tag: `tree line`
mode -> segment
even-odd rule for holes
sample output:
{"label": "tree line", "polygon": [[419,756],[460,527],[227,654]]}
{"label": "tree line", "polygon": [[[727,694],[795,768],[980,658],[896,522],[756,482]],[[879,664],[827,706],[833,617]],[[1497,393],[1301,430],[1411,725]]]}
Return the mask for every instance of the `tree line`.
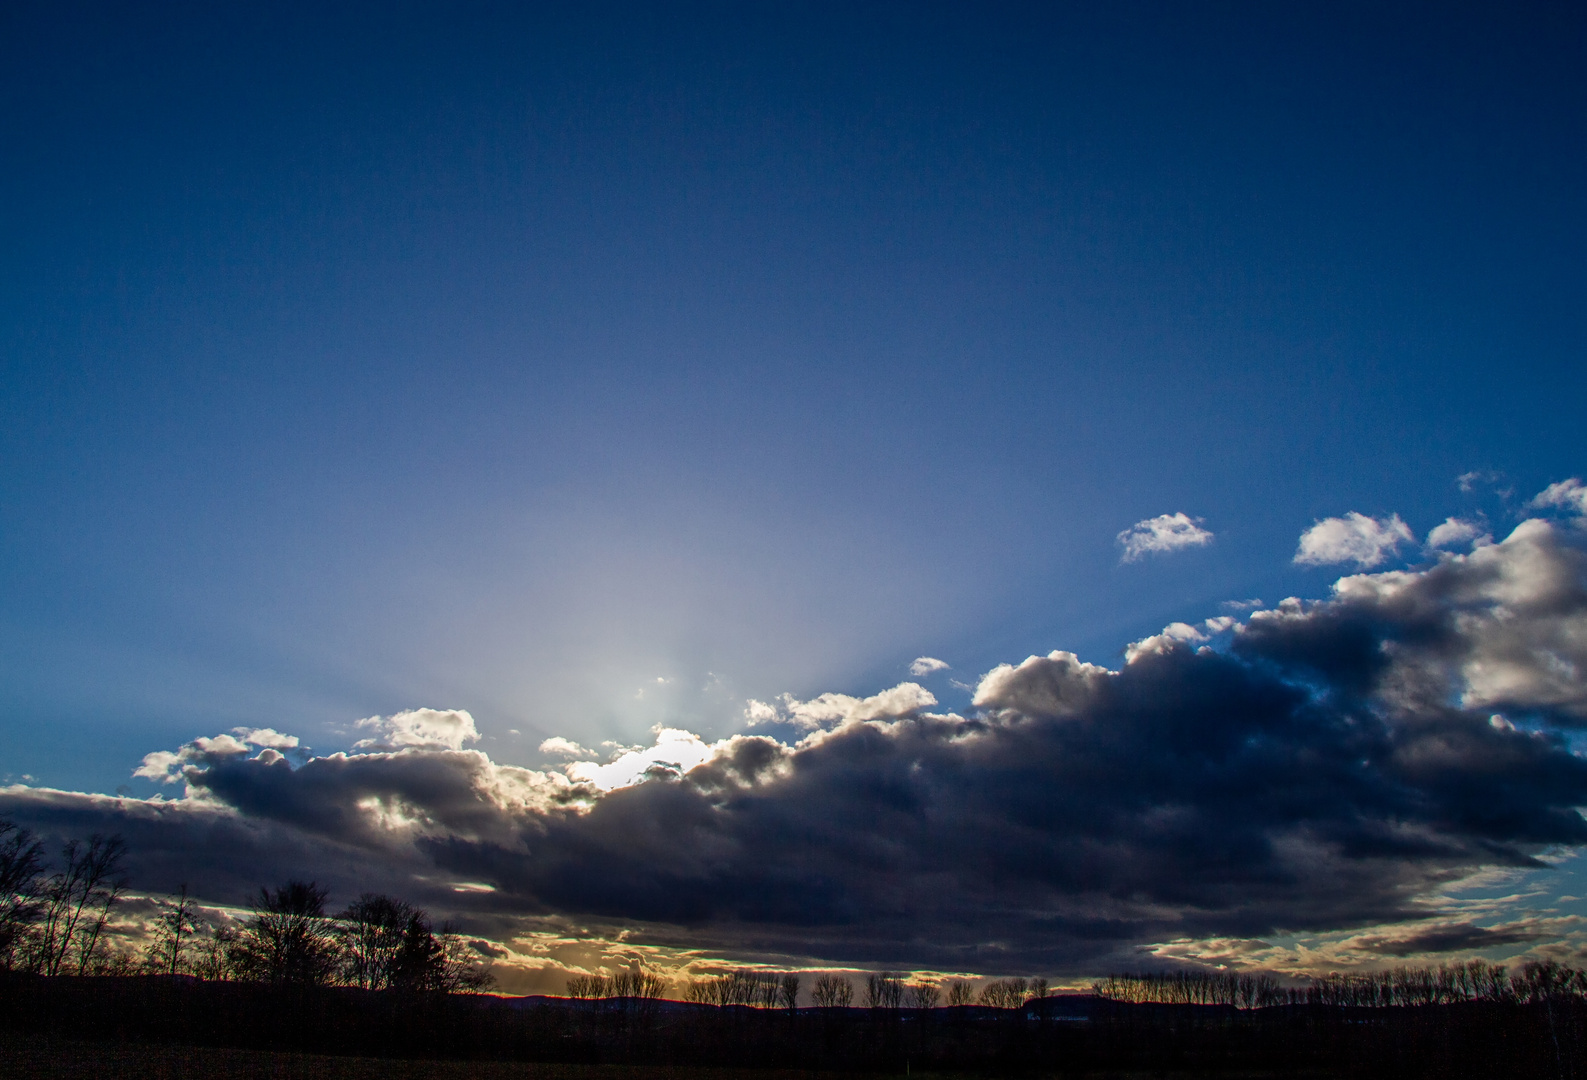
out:
{"label": "tree line", "polygon": [[[859,1006],[873,1010],[932,1009],[945,1003],[949,1006],[977,1005],[1005,1009],[1017,1008],[1033,997],[1048,997],[1050,987],[1046,979],[1009,978],[990,981],[977,992],[968,980],[939,981],[925,978],[909,979],[897,972],[869,973],[861,984]],[[797,1008],[802,976],[796,973],[739,969],[716,975],[706,975],[684,981],[682,998],[690,1003],[757,1008]],[[578,999],[623,998],[661,998],[672,984],[654,972],[637,966],[633,971],[610,976],[580,974],[567,980],[567,996]],[[856,1001],[855,984],[842,975],[824,972],[813,981],[809,997],[816,1008],[850,1008]]]}
{"label": "tree line", "polygon": [[1247,1009],[1284,1005],[1316,1005],[1379,1008],[1476,1002],[1530,1004],[1568,997],[1587,998],[1587,971],[1549,960],[1529,962],[1513,972],[1504,965],[1474,959],[1466,962],[1433,966],[1401,966],[1376,972],[1332,973],[1313,978],[1308,985],[1282,986],[1270,974],[1188,971],[1113,975],[1092,985],[1093,992],[1108,999],[1132,1003],[1227,1005]]}
{"label": "tree line", "polygon": [[313,882],[290,881],[274,889],[262,887],[250,905],[251,914],[237,925],[207,921],[183,885],[177,897],[152,900],[157,909],[151,933],[139,951],[115,948],[106,932],[113,908],[126,898],[125,845],[121,837],[94,835],[85,842],[70,840],[62,848],[59,868],[51,871],[42,842],[30,831],[0,818],[0,970],[45,975],[182,974],[210,981],[237,981],[296,986],[340,985],[367,989],[446,993],[484,990],[494,979],[451,925],[434,926],[426,910],[387,895],[367,892],[338,912],[327,911],[328,892]]}

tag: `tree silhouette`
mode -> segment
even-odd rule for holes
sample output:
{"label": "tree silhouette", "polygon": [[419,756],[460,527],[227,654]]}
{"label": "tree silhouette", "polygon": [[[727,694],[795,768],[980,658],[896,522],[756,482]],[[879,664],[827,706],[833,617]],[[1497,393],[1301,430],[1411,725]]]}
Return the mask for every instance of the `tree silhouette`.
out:
{"label": "tree silhouette", "polygon": [[951,1007],[966,1006],[974,1003],[975,996],[973,984],[964,980],[951,980],[947,985],[947,1004]]}
{"label": "tree silhouette", "polygon": [[906,989],[906,1004],[912,1009],[932,1009],[937,1007],[941,997],[941,987],[937,982],[930,980],[918,980],[908,985]]}
{"label": "tree silhouette", "polygon": [[29,830],[18,826],[8,820],[0,819],[0,970],[9,970],[15,966],[28,932],[41,914],[42,904],[39,896],[43,866],[43,845]]}
{"label": "tree silhouette", "polygon": [[276,985],[318,985],[328,981],[335,969],[336,950],[324,912],[327,893],[314,883],[293,880],[276,889],[262,888],[253,906],[255,914],[246,922],[233,947],[233,967],[243,977]]}
{"label": "tree silhouette", "polygon": [[812,989],[812,1000],[817,1007],[824,1008],[848,1007],[853,1001],[853,987],[847,978],[833,974],[823,974],[816,979]]}
{"label": "tree silhouette", "polygon": [[[334,932],[341,947],[344,979],[352,985],[367,989],[380,990],[391,985],[399,955],[405,947],[409,923],[420,912],[410,904],[382,894],[364,893],[337,916]],[[405,962],[412,965],[411,954]]]}
{"label": "tree silhouette", "polygon": [[94,834],[85,845],[74,838],[63,847],[64,868],[44,880],[40,896],[42,903],[32,968],[50,977],[59,974],[70,958],[79,974],[86,972],[111,908],[117,901],[126,885],[119,872],[126,847],[121,837]]}
{"label": "tree silhouette", "polygon": [[161,973],[175,975],[180,971],[186,938],[191,936],[197,927],[194,917],[194,906],[188,895],[188,885],[183,883],[177,901],[173,904],[167,903],[156,919],[156,933],[150,953],[151,969]]}
{"label": "tree silhouette", "polygon": [[872,973],[867,977],[865,1003],[867,1007],[874,1009],[897,1009],[902,1005],[903,991],[902,977],[892,972]]}

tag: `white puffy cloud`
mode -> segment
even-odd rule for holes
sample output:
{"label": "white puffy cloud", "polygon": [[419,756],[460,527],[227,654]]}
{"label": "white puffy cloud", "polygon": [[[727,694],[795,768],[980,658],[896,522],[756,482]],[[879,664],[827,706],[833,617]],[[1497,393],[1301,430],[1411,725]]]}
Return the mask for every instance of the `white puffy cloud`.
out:
{"label": "white puffy cloud", "polygon": [[1558,508],[1587,516],[1587,486],[1578,478],[1573,477],[1551,484],[1529,502],[1528,506],[1534,508]]}
{"label": "white puffy cloud", "polygon": [[363,750],[444,749],[459,750],[468,742],[477,741],[480,737],[471,714],[465,710],[440,710],[422,708],[401,712],[385,718],[376,716],[357,721],[355,726],[375,731],[375,736],[355,743],[355,748]]}
{"label": "white puffy cloud", "polygon": [[1013,711],[1041,717],[1060,717],[1078,713],[1087,708],[1104,683],[1114,674],[1109,669],[1081,661],[1071,652],[1056,650],[1045,656],[1031,656],[1017,666],[1006,664],[999,665],[985,675],[976,689],[972,703],[979,708]]}
{"label": "white puffy cloud", "polygon": [[1322,519],[1302,534],[1293,562],[1300,565],[1328,565],[1354,562],[1358,567],[1367,568],[1379,565],[1403,543],[1414,542],[1414,535],[1398,514],[1376,519],[1352,511],[1345,516]]}
{"label": "white puffy cloud", "polygon": [[574,741],[559,736],[555,736],[543,740],[539,745],[538,750],[543,754],[571,757],[587,757],[591,755],[590,751]]}
{"label": "white puffy cloud", "polygon": [[1125,649],[1126,663],[1134,663],[1140,656],[1167,651],[1178,645],[1207,642],[1212,634],[1222,633],[1235,627],[1238,621],[1231,616],[1219,616],[1206,619],[1199,627],[1180,621],[1170,623],[1159,633],[1130,644]]}
{"label": "white puffy cloud", "polygon": [[1149,554],[1166,553],[1185,548],[1204,546],[1212,542],[1215,534],[1199,526],[1200,519],[1192,519],[1184,512],[1164,514],[1138,522],[1117,535],[1117,541],[1124,547],[1123,562],[1133,562]]}
{"label": "white puffy cloud", "polygon": [[950,669],[950,665],[939,659],[924,656],[916,658],[910,665],[909,671],[912,676],[923,677],[941,671]]}
{"label": "white puffy cloud", "polygon": [[807,701],[799,701],[789,694],[782,695],[777,704],[750,699],[744,712],[751,724],[782,722],[813,730],[833,727],[844,723],[897,719],[910,716],[937,704],[936,696],[917,683],[905,682],[873,696],[861,698],[835,693],[826,693]]}
{"label": "white puffy cloud", "polygon": [[1467,520],[1449,517],[1441,524],[1433,528],[1428,534],[1427,547],[1431,549],[1444,550],[1468,544],[1485,535],[1484,531],[1477,523]]}
{"label": "white puffy cloud", "polygon": [[651,747],[626,750],[604,765],[593,761],[576,761],[565,766],[566,775],[575,782],[592,784],[604,792],[631,786],[645,780],[659,769],[680,775],[710,760],[716,751],[716,746],[705,743],[696,733],[674,728],[660,728]]}
{"label": "white puffy cloud", "polygon": [[283,734],[271,728],[256,728],[238,727],[232,729],[232,733],[251,746],[280,750],[293,749],[300,747],[300,739],[296,736]]}
{"label": "white puffy cloud", "polygon": [[133,775],[160,783],[174,783],[181,779],[187,766],[229,756],[246,755],[250,749],[246,743],[230,735],[222,734],[214,737],[200,737],[173,752],[157,751],[145,755],[139,767],[133,771]]}

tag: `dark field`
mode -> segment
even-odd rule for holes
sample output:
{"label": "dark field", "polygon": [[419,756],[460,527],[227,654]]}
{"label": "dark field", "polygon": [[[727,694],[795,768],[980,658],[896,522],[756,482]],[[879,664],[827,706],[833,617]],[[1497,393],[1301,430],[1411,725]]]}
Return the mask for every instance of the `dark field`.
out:
{"label": "dark field", "polygon": [[510,1062],[430,1061],[175,1046],[98,1044],[0,1034],[0,1076],[7,1080],[78,1080],[94,1076],[122,1080],[434,1080],[731,1080],[752,1076],[759,1080],[815,1080],[824,1074],[785,1071],[654,1067],[611,1065],[568,1065]]}
{"label": "dark field", "polygon": [[[774,1080],[836,1080],[844,1074],[781,1070],[453,1061],[420,1061],[190,1047],[106,1045],[0,1035],[0,1077],[4,1080],[79,1080],[93,1076],[124,1080],[458,1080]],[[1216,1076],[1230,1080],[1265,1080],[1279,1076],[1329,1080],[1347,1075],[1339,1072],[1138,1072],[1094,1071],[1053,1075],[1091,1080],[1188,1080]],[[913,1072],[920,1078],[950,1075]]]}
{"label": "dark field", "polygon": [[1310,1004],[1239,1010],[1232,1006],[1127,1004],[1084,995],[1054,997],[1015,1008],[771,1010],[617,999],[600,1002],[389,993],[330,988],[294,990],[166,977],[29,979],[0,979],[0,1077],[219,1078],[235,1077],[530,1078],[537,1080],[668,1080],[751,1077],[761,1080],[848,1076],[1027,1077],[1364,1077],[1583,1078],[1587,1004],[1576,998],[1525,1003],[1471,1003],[1376,1009]]}

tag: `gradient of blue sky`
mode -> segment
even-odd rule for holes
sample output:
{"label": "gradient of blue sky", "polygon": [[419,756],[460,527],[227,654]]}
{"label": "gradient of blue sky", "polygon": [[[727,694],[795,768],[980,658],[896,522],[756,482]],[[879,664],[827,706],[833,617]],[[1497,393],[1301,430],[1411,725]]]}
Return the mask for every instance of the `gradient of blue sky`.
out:
{"label": "gradient of blue sky", "polygon": [[[1233,598],[1323,594],[1335,573],[1290,565],[1298,533],[1326,514],[1399,512],[1420,536],[1448,515],[1485,508],[1499,528],[1531,493],[1582,468],[1587,86],[1582,9],[1363,5],[661,6],[143,8],[7,5],[0,32],[0,772],[60,787],[112,791],[147,752],[242,724],[291,729],[322,750],[348,744],[352,720],[421,705],[470,709],[497,761],[535,762],[544,736],[635,741],[658,720],[725,735],[750,697],[876,692],[926,653],[954,665],[930,683],[947,706],[964,704],[946,682],[1058,647],[1114,665],[1125,643]],[[1203,518],[1213,545],[1121,565],[1115,534],[1139,519],[1174,511]],[[1467,494],[1454,478],[1475,469],[1504,477]]]}

